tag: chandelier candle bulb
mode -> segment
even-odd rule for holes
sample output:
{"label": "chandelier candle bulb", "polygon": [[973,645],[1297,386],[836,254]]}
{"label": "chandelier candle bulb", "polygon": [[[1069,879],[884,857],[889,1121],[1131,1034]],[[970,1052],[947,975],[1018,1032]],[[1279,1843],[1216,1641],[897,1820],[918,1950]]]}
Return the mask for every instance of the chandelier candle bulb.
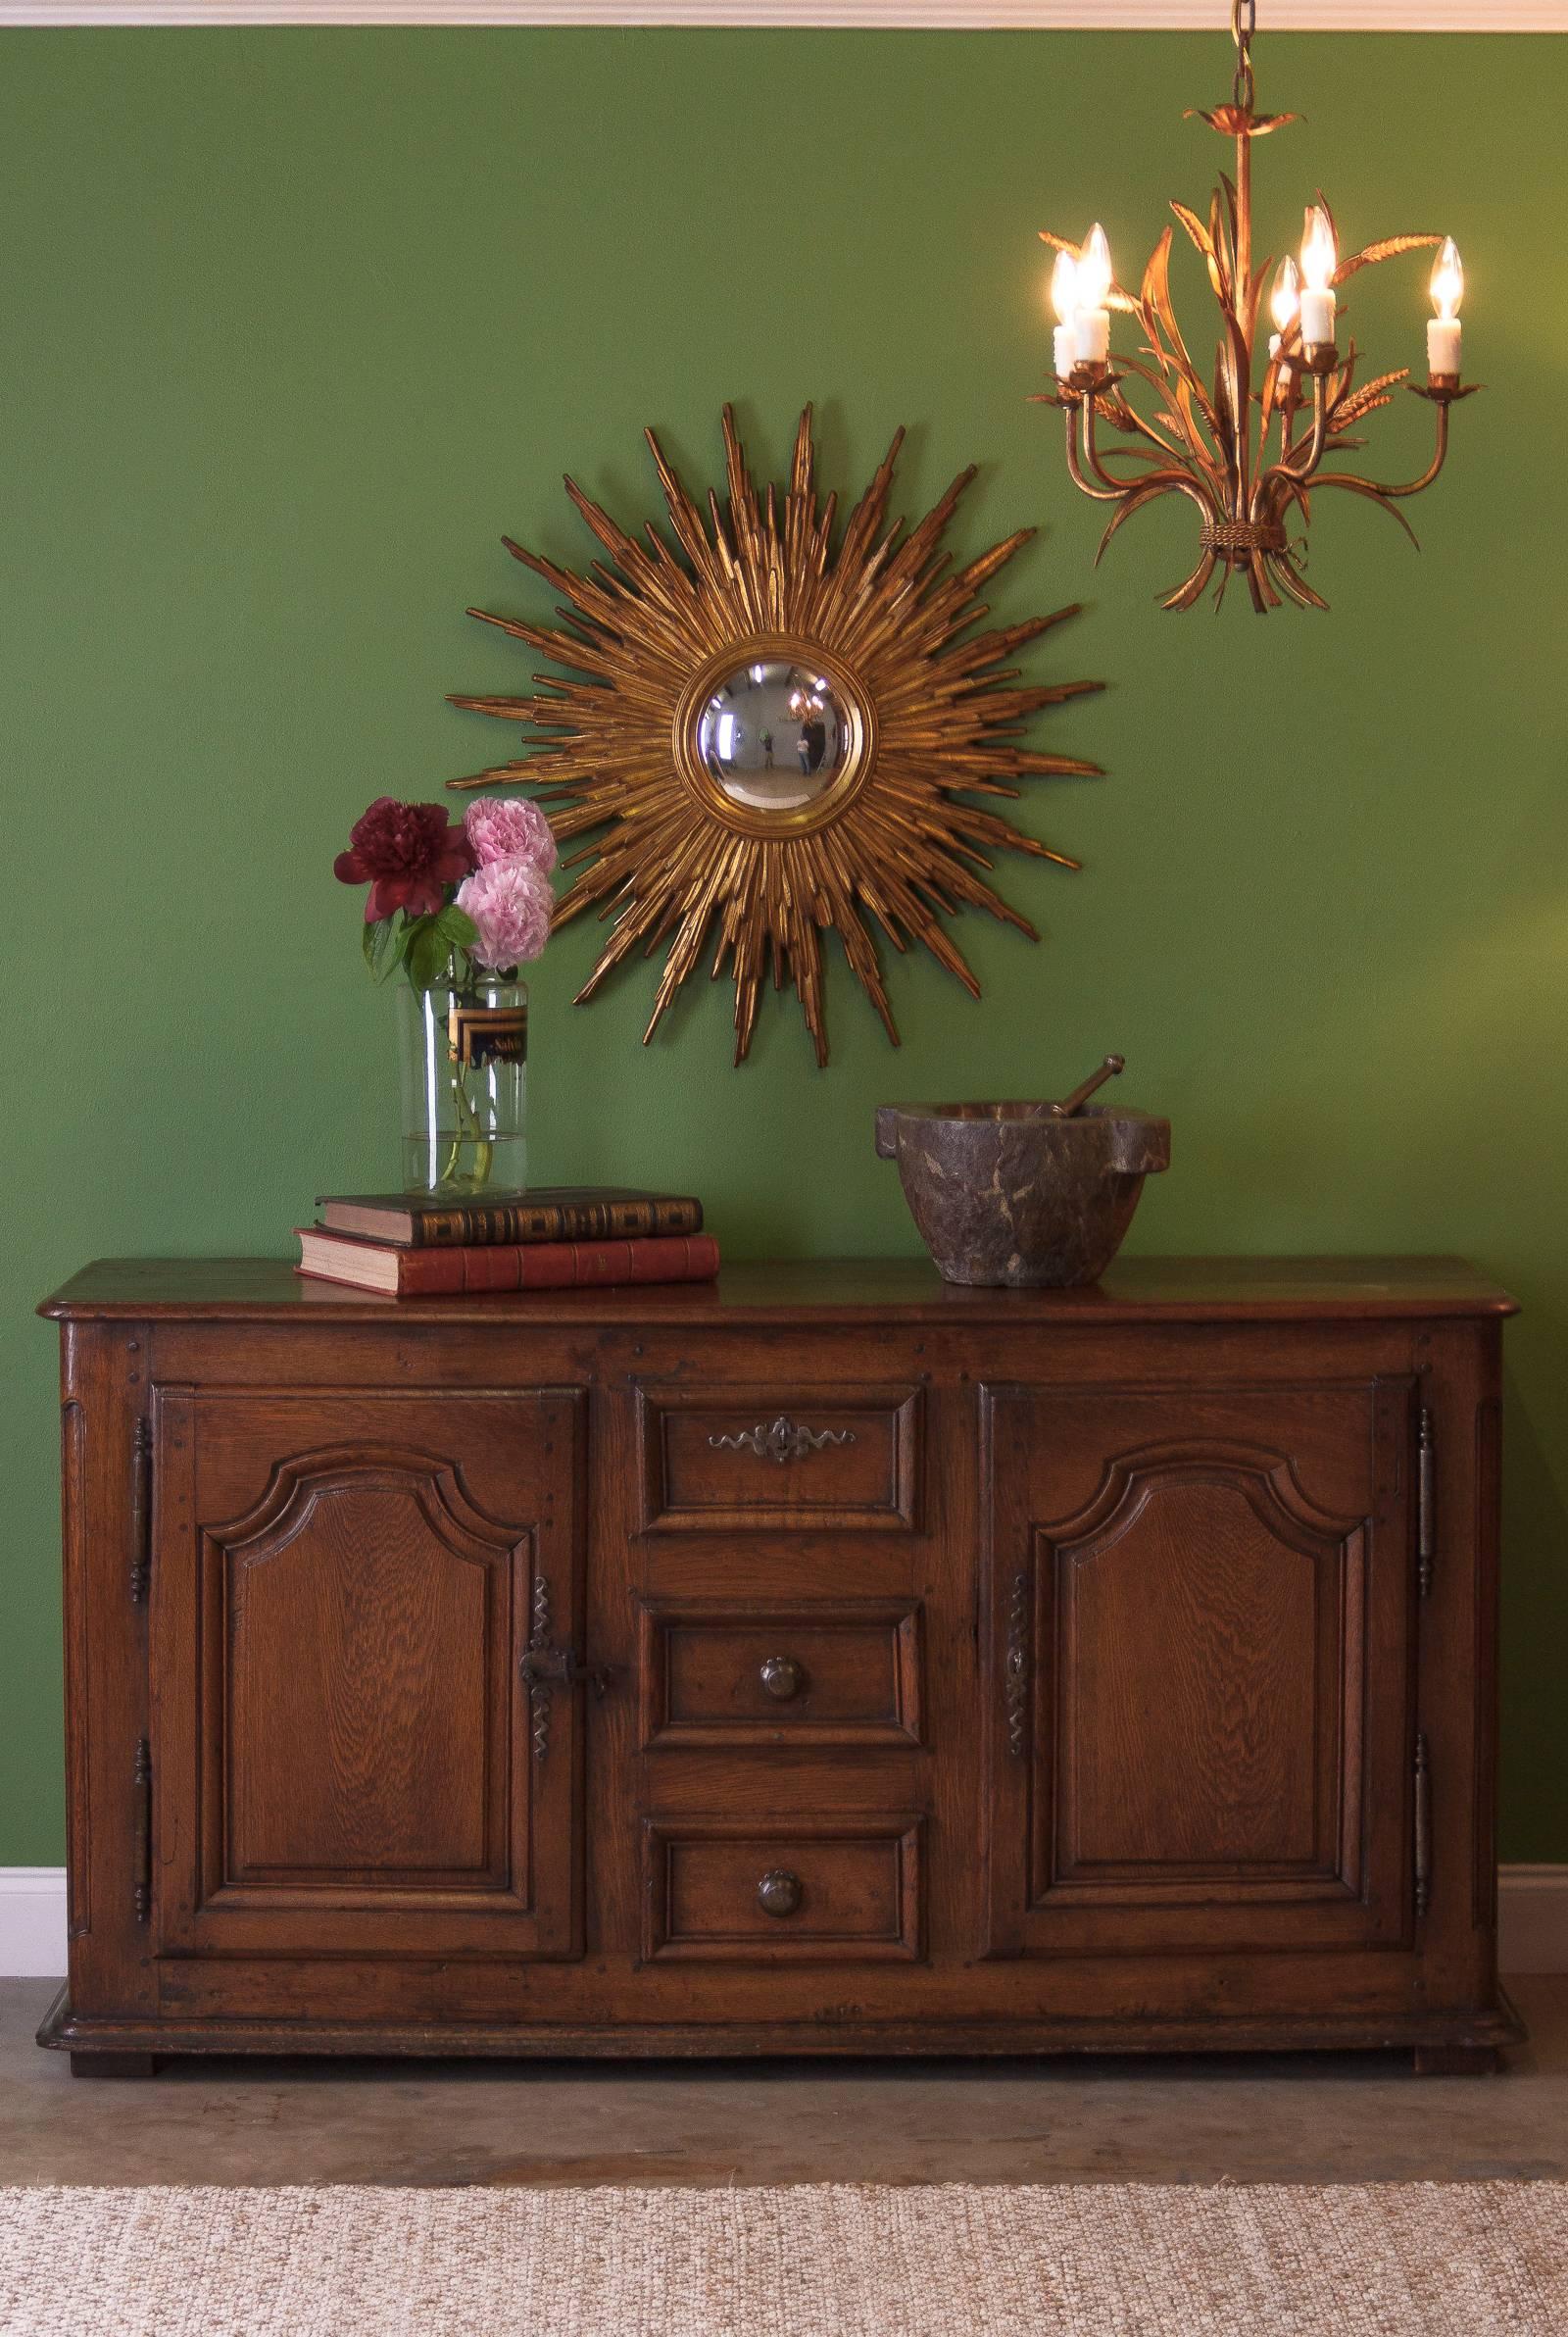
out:
{"label": "chandelier candle bulb", "polygon": [[1301,340],[1308,350],[1331,348],[1334,344],[1337,299],[1331,283],[1337,265],[1337,250],[1332,227],[1321,207],[1315,206],[1309,211],[1301,251],[1300,272],[1304,281],[1299,297]]}
{"label": "chandelier candle bulb", "polygon": [[1054,335],[1054,370],[1058,379],[1067,380],[1076,363],[1075,314],[1077,303],[1078,266],[1071,253],[1057,252],[1051,278],[1051,298],[1057,322]]}
{"label": "chandelier candle bulb", "polygon": [[1082,308],[1077,315],[1074,326],[1074,345],[1077,364],[1103,369],[1108,362],[1110,323],[1109,311],[1102,307]]}
{"label": "chandelier candle bulb", "polygon": [[1074,322],[1076,361],[1080,365],[1102,369],[1109,360],[1110,316],[1105,303],[1113,278],[1107,240],[1102,225],[1097,222],[1086,236],[1077,264],[1075,277],[1076,312]]}
{"label": "chandelier candle bulb", "polygon": [[1427,326],[1428,373],[1433,380],[1457,380],[1461,370],[1462,326],[1457,313],[1462,301],[1464,280],[1462,264],[1457,247],[1450,236],[1443,243],[1431,275],[1430,286],[1436,314]]}
{"label": "chandelier candle bulb", "polygon": [[[1276,329],[1270,338],[1268,346],[1271,361],[1279,363],[1285,336],[1297,323],[1300,309],[1300,277],[1295,259],[1287,255],[1277,272],[1270,297],[1270,310]],[[1288,370],[1291,362],[1287,359],[1285,365]]]}

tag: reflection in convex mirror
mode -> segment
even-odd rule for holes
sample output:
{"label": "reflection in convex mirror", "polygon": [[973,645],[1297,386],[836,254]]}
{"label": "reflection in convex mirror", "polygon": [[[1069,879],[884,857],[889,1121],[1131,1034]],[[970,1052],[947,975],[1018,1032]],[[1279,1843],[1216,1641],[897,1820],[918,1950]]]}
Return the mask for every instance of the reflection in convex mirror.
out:
{"label": "reflection in convex mirror", "polygon": [[697,721],[697,742],[700,761],[732,801],[757,810],[797,810],[823,795],[844,769],[850,734],[848,717],[826,678],[796,663],[770,660],[742,666],[714,691]]}

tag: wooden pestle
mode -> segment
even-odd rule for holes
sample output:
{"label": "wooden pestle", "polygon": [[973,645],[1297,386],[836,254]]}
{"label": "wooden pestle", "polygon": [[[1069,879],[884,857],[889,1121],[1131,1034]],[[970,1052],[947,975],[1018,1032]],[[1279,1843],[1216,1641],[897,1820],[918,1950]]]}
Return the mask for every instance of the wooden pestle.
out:
{"label": "wooden pestle", "polygon": [[1094,1093],[1109,1079],[1121,1072],[1124,1068],[1124,1059],[1118,1055],[1110,1054],[1105,1057],[1101,1066],[1066,1098],[1051,1103],[1050,1112],[1053,1117],[1066,1118],[1075,1116]]}

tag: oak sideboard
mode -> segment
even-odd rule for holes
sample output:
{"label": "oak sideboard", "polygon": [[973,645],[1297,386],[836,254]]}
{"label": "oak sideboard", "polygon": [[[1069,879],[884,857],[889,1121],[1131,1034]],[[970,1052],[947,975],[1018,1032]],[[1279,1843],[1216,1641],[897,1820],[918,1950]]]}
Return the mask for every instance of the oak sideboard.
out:
{"label": "oak sideboard", "polygon": [[1456,1261],[1123,1261],[1092,1291],[960,1290],[908,1262],[742,1266],[711,1286],[399,1302],[304,1281],[276,1262],[101,1262],[45,1306],[62,1326],[70,1981],[40,2034],[81,2073],[134,2074],[196,2052],[524,2055],[896,2054],[1397,2046],[1423,2069],[1484,2068],[1519,2029],[1496,1985],[1494,1838],[1500,1335],[1510,1299]]}

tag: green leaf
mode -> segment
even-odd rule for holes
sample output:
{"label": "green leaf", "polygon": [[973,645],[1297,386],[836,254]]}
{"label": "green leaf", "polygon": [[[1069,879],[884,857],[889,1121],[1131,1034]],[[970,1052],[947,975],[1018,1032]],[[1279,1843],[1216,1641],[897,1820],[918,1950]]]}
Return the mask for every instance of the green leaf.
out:
{"label": "green leaf", "polygon": [[416,920],[409,929],[405,942],[405,961],[411,982],[417,992],[428,990],[440,980],[446,971],[452,948],[450,941],[439,929],[439,918]]}
{"label": "green leaf", "polygon": [[362,946],[367,966],[374,978],[382,982],[399,962],[401,952],[394,919],[388,918],[364,924]]}
{"label": "green leaf", "polygon": [[435,928],[444,935],[452,947],[460,949],[470,949],[477,938],[477,928],[472,919],[456,905],[449,905],[440,912],[435,920]]}

